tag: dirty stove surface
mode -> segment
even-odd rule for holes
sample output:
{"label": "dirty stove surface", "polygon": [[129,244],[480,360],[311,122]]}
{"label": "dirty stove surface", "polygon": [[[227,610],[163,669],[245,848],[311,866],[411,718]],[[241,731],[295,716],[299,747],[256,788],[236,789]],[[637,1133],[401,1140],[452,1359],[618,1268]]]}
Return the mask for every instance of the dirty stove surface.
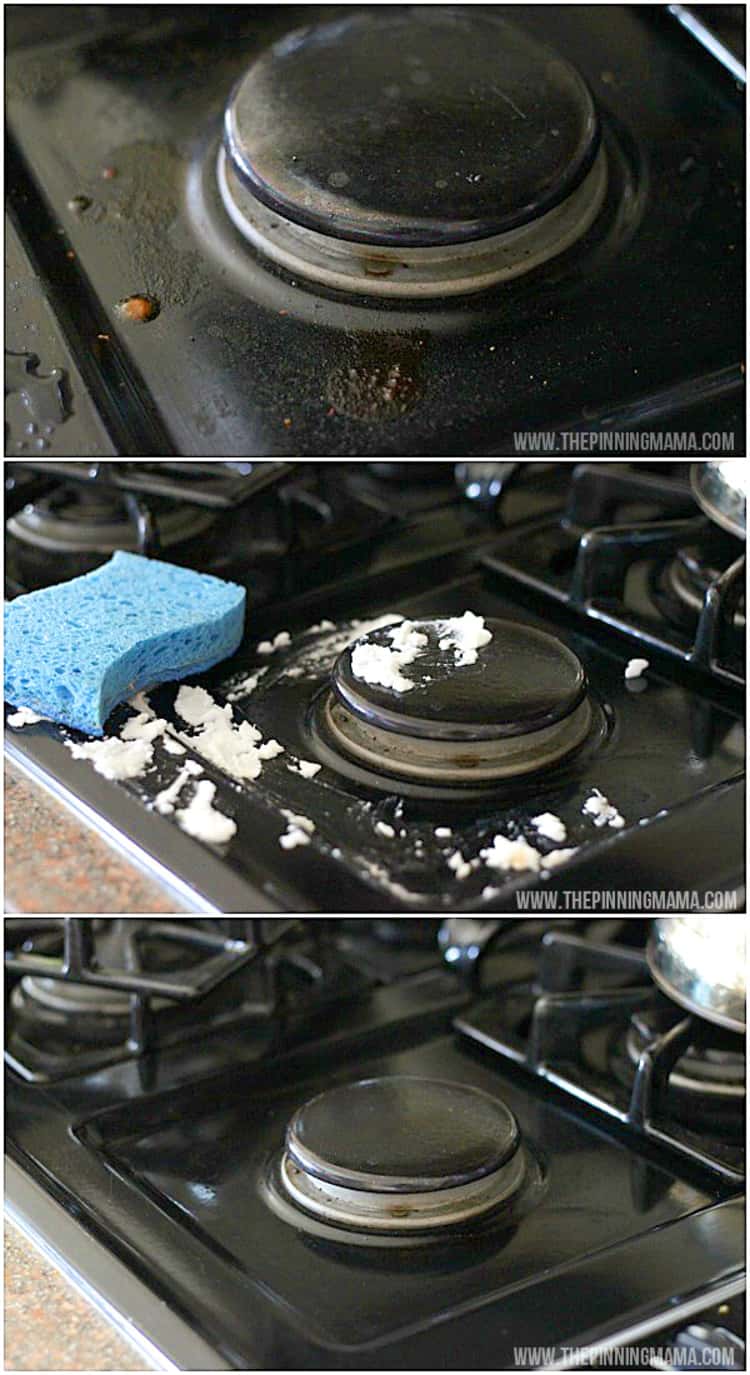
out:
{"label": "dirty stove surface", "polygon": [[[7,83],[9,118],[8,189],[14,241],[8,293],[11,390],[31,398],[32,421],[11,397],[9,452],[158,455],[441,454],[503,452],[532,416],[534,428],[658,425],[741,429],[742,145],[741,95],[731,75],[693,43],[674,20],[647,7],[513,7],[510,17],[530,38],[546,42],[580,70],[599,111],[609,173],[605,206],[581,240],[532,272],[477,294],[419,304],[352,295],[301,280],[259,256],[232,224],[219,196],[216,165],[225,102],[254,58],[293,28],[343,15],[340,7],[236,7],[184,8],[66,7],[64,21],[10,14]],[[485,186],[462,184],[463,200],[484,202]],[[117,306],[132,297],[147,301],[128,318]],[[49,332],[48,305],[61,326]]]}

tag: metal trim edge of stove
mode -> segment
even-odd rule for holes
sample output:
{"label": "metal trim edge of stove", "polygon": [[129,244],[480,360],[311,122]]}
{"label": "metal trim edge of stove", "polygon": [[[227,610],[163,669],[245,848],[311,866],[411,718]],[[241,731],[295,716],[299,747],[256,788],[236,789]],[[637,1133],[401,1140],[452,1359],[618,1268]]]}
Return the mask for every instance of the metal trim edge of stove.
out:
{"label": "metal trim edge of stove", "polygon": [[[16,748],[6,732],[5,751],[7,758],[35,784],[41,787],[70,811],[72,815],[148,877],[160,883],[170,895],[193,904],[193,908],[179,915],[201,914],[220,915],[230,912],[256,912],[269,913],[288,910],[279,902],[221,869],[220,861],[203,849],[201,872],[207,881],[203,893],[180,877],[180,873],[194,871],[195,864],[183,864],[176,870],[170,869],[168,860],[162,861],[150,852],[146,833],[161,818],[146,810],[120,789],[117,794],[130,830],[117,828],[89,794],[98,792],[95,772],[81,781],[78,794],[71,793],[57,778]],[[178,852],[185,850],[187,860],[192,852],[188,837],[167,824],[166,854],[175,846]],[[293,910],[308,910],[295,902]]]}
{"label": "metal trim edge of stove", "polygon": [[666,1312],[632,1325],[583,1347],[567,1359],[537,1368],[543,1373],[578,1369],[586,1363],[593,1360],[617,1347],[622,1347],[629,1343],[636,1343],[666,1327],[670,1330],[711,1305],[719,1304],[745,1292],[746,1278],[742,1274],[737,1279],[725,1282],[702,1291]]}
{"label": "metal trim edge of stove", "polygon": [[74,1219],[18,1165],[6,1155],[4,1212],[7,1216],[43,1255],[115,1329],[127,1341],[158,1370],[225,1370],[231,1368],[222,1357],[161,1300],[124,1264]]}

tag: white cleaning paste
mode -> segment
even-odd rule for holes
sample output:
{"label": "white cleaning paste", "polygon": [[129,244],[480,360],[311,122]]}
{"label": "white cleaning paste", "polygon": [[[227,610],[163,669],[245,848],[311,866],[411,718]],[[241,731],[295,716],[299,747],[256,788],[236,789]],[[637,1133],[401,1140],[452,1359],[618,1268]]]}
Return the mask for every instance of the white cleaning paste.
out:
{"label": "white cleaning paste", "polygon": [[154,808],[162,814],[170,814],[175,810],[174,805],[182,789],[191,777],[197,776],[203,773],[203,769],[196,761],[188,760],[179,771],[172,784],[158,793],[154,800]]}
{"label": "white cleaning paste", "polygon": [[492,846],[479,852],[488,867],[506,870],[523,871],[538,871],[542,857],[539,851],[522,839],[512,840],[498,833],[493,840]]}
{"label": "white cleaning paste", "polygon": [[145,694],[137,692],[129,704],[138,709],[137,715],[128,719],[123,726],[119,736],[77,744],[67,739],[64,743],[74,757],[88,759],[96,771],[110,780],[123,780],[137,777],[152,764],[155,739],[164,735],[168,723],[164,719],[156,717]]}
{"label": "white cleaning paste", "polygon": [[253,673],[238,681],[233,683],[231,689],[227,691],[226,695],[228,700],[232,702],[251,694],[257,687],[258,683],[263,675],[268,672],[268,667],[264,666]]}
{"label": "white cleaning paste", "polygon": [[153,744],[144,739],[123,740],[117,737],[113,737],[102,740],[96,740],[81,744],[66,740],[65,744],[75,759],[88,759],[98,773],[111,780],[123,780],[137,777],[151,764],[153,756]]}
{"label": "white cleaning paste", "polygon": [[148,712],[143,712],[138,715],[127,720],[120,731],[120,740],[142,740],[151,743],[166,731],[167,721]]}
{"label": "white cleaning paste", "polygon": [[387,838],[395,838],[395,831],[394,827],[384,821],[378,820],[375,824],[375,830],[380,834]]}
{"label": "white cleaning paste", "polygon": [[567,837],[566,826],[558,816],[549,812],[545,812],[531,819],[531,823],[539,835],[554,842],[563,842]]}
{"label": "white cleaning paste", "polygon": [[456,850],[448,857],[447,862],[448,866],[455,872],[456,876],[459,880],[463,880],[467,878],[472,871],[472,864],[466,860],[460,850]]}
{"label": "white cleaning paste", "polygon": [[492,634],[485,626],[484,618],[467,610],[461,617],[451,618],[440,624],[441,637],[439,641],[440,650],[454,649],[456,666],[471,665],[477,661],[478,651],[492,640]]}
{"label": "white cleaning paste", "polygon": [[212,805],[216,790],[215,784],[206,779],[198,783],[193,797],[187,808],[176,811],[176,819],[181,828],[192,836],[208,843],[222,844],[228,841],[236,833],[237,827],[233,820],[214,809]]}
{"label": "white cleaning paste", "polygon": [[[161,734],[164,749],[169,753],[176,756],[185,755],[185,747],[167,733],[169,724],[164,720],[157,717],[151,706],[148,696],[143,692],[138,692],[130,699],[128,704],[138,713],[138,717],[129,719],[121,731],[121,738],[144,738],[151,741]],[[156,721],[156,726],[152,732],[145,730],[145,726],[147,721]]]}
{"label": "white cleaning paste", "polygon": [[563,864],[575,854],[576,854],[579,847],[570,847],[553,851],[542,857],[540,862],[542,870],[550,870]]}
{"label": "white cleaning paste", "polygon": [[437,827],[434,831],[435,837],[439,839],[446,839],[452,837],[452,829],[449,827]]}
{"label": "white cleaning paste", "polygon": [[279,649],[288,647],[291,642],[291,637],[289,631],[281,631],[274,637],[273,641],[261,641],[256,647],[256,652],[260,654],[267,655],[274,653]]}
{"label": "white cleaning paste", "polygon": [[410,665],[428,645],[427,635],[417,631],[411,621],[403,621],[387,632],[394,646],[391,650],[386,646],[369,643],[365,641],[355,644],[351,656],[351,664],[353,675],[372,685],[385,687],[398,692],[410,691],[416,684],[401,673],[402,669]]}
{"label": "white cleaning paste", "polygon": [[624,828],[625,820],[614,805],[603,795],[599,789],[594,788],[591,795],[584,803],[582,813],[592,818],[596,827],[600,828],[606,825],[616,829]]}
{"label": "white cleaning paste", "polygon": [[287,765],[289,769],[305,778],[312,778],[319,772],[322,766],[318,763],[301,759],[299,759],[294,762]]}
{"label": "white cleaning paste", "polygon": [[245,719],[239,725],[233,721],[233,709],[229,703],[219,706],[204,688],[181,685],[175,700],[175,710],[188,724],[196,728],[199,733],[193,736],[180,735],[181,740],[232,777],[239,779],[256,779],[260,774],[263,762],[283,752],[283,746],[274,740],[263,743],[261,732]]}
{"label": "white cleaning paste", "polygon": [[311,835],[315,832],[315,824],[311,819],[303,815],[295,814],[286,809],[282,809],[282,814],[287,821],[287,831],[279,837],[279,845],[286,850],[309,844]]}
{"label": "white cleaning paste", "polygon": [[633,658],[627,663],[624,674],[625,680],[635,679],[639,678],[649,666],[649,660],[642,658]]}
{"label": "white cleaning paste", "polygon": [[14,728],[20,728],[27,725],[44,721],[50,719],[39,714],[27,707],[21,706],[16,709],[14,713],[10,714],[7,718],[7,724]]}

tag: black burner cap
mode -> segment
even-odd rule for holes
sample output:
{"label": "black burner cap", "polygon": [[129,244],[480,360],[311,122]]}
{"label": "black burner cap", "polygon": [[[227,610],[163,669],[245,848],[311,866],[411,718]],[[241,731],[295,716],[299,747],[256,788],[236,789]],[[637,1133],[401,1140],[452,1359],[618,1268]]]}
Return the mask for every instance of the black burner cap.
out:
{"label": "black burner cap", "polygon": [[[349,710],[372,725],[400,734],[434,740],[495,740],[524,735],[552,726],[570,715],[586,695],[586,675],[580,660],[561,640],[532,626],[488,617],[485,623],[493,639],[479,650],[476,663],[457,666],[452,651],[440,651],[441,620],[413,621],[414,630],[428,634],[429,648],[402,672],[416,683],[410,691],[399,692],[370,684],[352,673],[352,644],[340,655],[333,673],[334,692]],[[369,642],[391,646],[387,626],[362,637]]]}
{"label": "black burner cap", "polygon": [[327,235],[363,243],[417,248],[470,241],[502,233],[536,219],[568,197],[591,168],[599,144],[599,123],[588,88],[572,66],[518,29],[480,7],[382,7],[293,32],[274,44],[254,62],[233,93],[226,111],[225,143],[237,174],[262,202],[287,219]]}
{"label": "black burner cap", "polygon": [[499,1100],[459,1083],[404,1076],[394,1076],[358,1081],[323,1092],[299,1109],[288,1127],[286,1143],[289,1156],[305,1172],[332,1184],[353,1189],[375,1189],[380,1192],[420,1192],[460,1186],[497,1171],[518,1150],[519,1130],[512,1112]]}

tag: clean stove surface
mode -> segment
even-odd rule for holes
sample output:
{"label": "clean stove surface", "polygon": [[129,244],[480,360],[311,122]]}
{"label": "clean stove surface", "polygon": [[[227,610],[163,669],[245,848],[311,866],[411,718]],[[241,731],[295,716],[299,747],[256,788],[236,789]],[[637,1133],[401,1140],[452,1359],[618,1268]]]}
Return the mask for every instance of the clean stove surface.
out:
{"label": "clean stove surface", "polygon": [[[77,1214],[82,1227],[119,1256],[235,1368],[508,1368],[516,1365],[515,1347],[587,1343],[669,1313],[675,1302],[717,1293],[741,1281],[743,1217],[738,1185],[646,1141],[450,1029],[453,1017],[471,1005],[459,982],[447,971],[429,967],[350,998],[298,1032],[296,1049],[279,1023],[275,1049],[260,1023],[200,1034],[200,1018],[192,1042],[81,1074],[72,1054],[66,1074],[51,1086],[8,1078],[8,1145],[11,1157]],[[298,1109],[317,1094],[363,1079],[393,1075],[435,1079],[479,1090],[514,1114],[525,1158],[525,1181],[511,1205],[440,1236],[376,1236],[322,1223],[283,1197],[276,1174],[288,1124]],[[506,997],[496,977],[525,989],[533,976],[541,923],[530,923],[514,950],[513,939],[490,962],[486,996]],[[354,967],[361,952],[354,932],[347,945]],[[370,1152],[377,1154],[377,1122],[368,1124]],[[461,1114],[457,1115],[455,1152],[460,1153]]]}
{"label": "clean stove surface", "polygon": [[[30,396],[40,421],[30,436],[21,404],[11,406],[11,452],[155,455],[350,455],[503,453],[526,428],[683,427],[701,430],[742,429],[742,94],[730,73],[695,43],[664,7],[490,6],[497,18],[554,49],[572,68],[556,68],[555,84],[573,82],[575,101],[556,95],[560,118],[550,130],[501,91],[487,117],[507,124],[505,146],[519,175],[529,173],[524,206],[505,207],[503,224],[555,200],[600,147],[607,170],[606,194],[590,228],[564,251],[530,272],[482,292],[423,303],[345,293],[273,264],[245,240],[221,202],[216,166],[225,106],[252,62],[288,33],[317,21],[343,23],[341,6],[235,7],[203,8],[68,7],[64,24],[40,28],[20,11],[11,17],[8,69],[10,213],[18,235],[9,282],[8,345],[16,356],[13,388]],[[419,185],[421,163],[399,127],[412,202],[431,231],[444,235],[450,207],[462,233],[496,229],[485,204],[499,170],[468,158],[455,170],[461,195],[444,188],[446,147],[436,147],[430,187]],[[296,92],[296,125],[284,131],[282,170],[251,146],[255,179],[287,187],[297,151],[339,85],[338,72],[305,122],[306,88]],[[314,166],[304,198],[328,218],[348,205],[345,178],[375,175],[349,139],[350,170]],[[380,92],[367,139],[384,139],[383,168],[399,160],[389,141]],[[444,116],[410,83],[417,131]],[[152,319],[124,317],[117,306],[132,296],[158,304]],[[542,60],[527,92],[551,100]],[[39,295],[58,313],[63,330],[54,344]],[[363,271],[376,283],[383,266],[366,246]],[[388,219],[391,177],[379,189]]]}

